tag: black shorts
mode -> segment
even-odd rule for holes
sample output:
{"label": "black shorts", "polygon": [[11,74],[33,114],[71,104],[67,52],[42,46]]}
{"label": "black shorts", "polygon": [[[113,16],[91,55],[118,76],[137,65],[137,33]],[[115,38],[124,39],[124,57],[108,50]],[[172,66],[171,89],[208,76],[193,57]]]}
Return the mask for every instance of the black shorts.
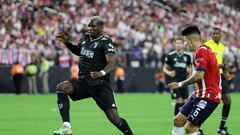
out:
{"label": "black shorts", "polygon": [[196,126],[200,126],[212,113],[216,108],[218,105],[219,104],[207,99],[199,98],[193,96],[192,95],[182,107],[180,111],[183,115],[187,117],[188,121],[189,121]]}
{"label": "black shorts", "polygon": [[184,87],[174,90],[173,89],[171,93],[172,95],[172,99],[182,98],[183,99],[187,99],[189,96],[188,87]]}
{"label": "black shorts", "polygon": [[80,100],[83,99],[92,97],[95,101],[98,106],[103,110],[105,111],[105,110],[113,108],[117,108],[113,91],[110,87],[109,85],[97,85],[91,86],[87,84],[84,80],[80,79],[76,79],[74,80],[69,80],[73,87],[73,91],[75,91],[71,94],[69,94],[69,97],[74,101]]}
{"label": "black shorts", "polygon": [[225,78],[223,74],[221,74],[222,86],[222,94],[225,94],[230,93],[230,89],[229,86],[230,88],[229,84],[230,85],[228,80]]}

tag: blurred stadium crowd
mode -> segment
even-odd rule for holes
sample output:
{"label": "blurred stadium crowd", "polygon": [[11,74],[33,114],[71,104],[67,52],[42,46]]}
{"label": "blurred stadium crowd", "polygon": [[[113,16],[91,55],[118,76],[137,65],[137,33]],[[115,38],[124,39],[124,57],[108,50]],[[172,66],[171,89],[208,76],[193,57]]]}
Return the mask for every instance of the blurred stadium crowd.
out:
{"label": "blurred stadium crowd", "polygon": [[[143,66],[150,67],[156,67],[161,66],[163,56],[169,53],[173,48],[172,42],[175,37],[179,35],[179,31],[188,24],[197,24],[201,29],[203,40],[208,40],[210,37],[211,28],[216,25],[224,31],[224,35],[222,39],[223,43],[225,43],[228,60],[234,63],[240,63],[240,9],[239,0],[149,0],[57,0],[1,0],[0,11],[0,64],[6,65],[10,65],[18,61],[24,65],[30,63],[33,59],[43,55],[52,62],[52,66],[56,64],[62,67],[68,67],[78,59],[66,50],[60,43],[56,41],[55,36],[60,30],[67,32],[72,36],[73,42],[77,42],[82,34],[86,32],[88,20],[92,15],[101,15],[105,20],[105,33],[112,38],[117,50],[119,63],[135,67]],[[62,18],[45,12],[43,7],[51,7],[61,12],[66,18]]]}

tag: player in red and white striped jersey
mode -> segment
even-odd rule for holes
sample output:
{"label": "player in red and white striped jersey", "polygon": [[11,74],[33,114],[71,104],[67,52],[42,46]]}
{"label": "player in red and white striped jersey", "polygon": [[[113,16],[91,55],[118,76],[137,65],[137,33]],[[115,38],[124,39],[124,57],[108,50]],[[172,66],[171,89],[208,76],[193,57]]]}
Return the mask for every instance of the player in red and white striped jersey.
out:
{"label": "player in red and white striped jersey", "polygon": [[205,45],[203,45],[196,51],[195,56],[194,64],[196,71],[201,71],[205,72],[202,80],[196,83],[195,82],[195,87],[194,96],[197,97],[204,98],[208,99],[217,103],[220,103],[221,95],[221,79],[220,75],[219,68],[215,55],[211,50],[210,48]]}
{"label": "player in red and white striped jersey", "polygon": [[186,37],[187,43],[189,50],[195,53],[194,61],[194,65],[196,70],[191,77],[187,79],[180,82],[173,82],[169,84],[170,89],[174,90],[187,85],[195,83],[195,90],[192,96],[188,100],[182,107],[180,111],[174,118],[174,126],[172,131],[172,135],[184,135],[184,127],[186,124],[186,130],[188,135],[197,135],[197,129],[212,113],[216,108],[220,102],[221,96],[221,81],[218,63],[214,54],[209,47],[208,47],[201,42],[201,35],[199,30],[197,26],[190,26],[182,31],[182,35]]}

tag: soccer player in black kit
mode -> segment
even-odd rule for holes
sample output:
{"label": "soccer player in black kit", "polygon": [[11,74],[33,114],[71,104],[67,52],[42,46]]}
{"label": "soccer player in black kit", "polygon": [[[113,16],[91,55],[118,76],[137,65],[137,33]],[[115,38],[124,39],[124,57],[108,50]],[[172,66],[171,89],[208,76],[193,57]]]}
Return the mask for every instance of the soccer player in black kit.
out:
{"label": "soccer player in black kit", "polygon": [[[178,82],[186,79],[191,69],[191,56],[187,53],[184,50],[184,40],[181,38],[176,38],[174,42],[175,46],[175,50],[171,52],[170,52],[168,56],[166,56],[165,61],[163,67],[163,71],[166,75],[166,83],[168,84],[172,82]],[[188,98],[189,94],[188,89],[187,87],[183,87],[176,90],[172,91],[172,98],[176,100],[175,102],[174,114],[177,115],[181,106],[185,103]]]}
{"label": "soccer player in black kit", "polygon": [[103,110],[110,122],[126,135],[133,135],[133,134],[126,120],[122,118],[120,118],[118,113],[117,108],[114,97],[113,92],[109,85],[110,78],[109,74],[115,67],[116,56],[115,55],[115,50],[111,39],[103,34],[103,30],[104,24],[103,19],[99,16],[95,16],[90,19],[90,21],[88,25],[89,29],[87,34],[83,35],[78,44],[79,45],[73,45],[69,40],[68,34],[60,33],[56,36],[70,51],[76,55],[80,56],[79,65],[79,78],[76,80],[71,80],[65,81],[57,85],[57,101],[59,110],[62,118],[63,124],[60,129],[53,132],[53,135],[71,135],[73,134],[70,123],[69,109],[70,107],[69,100],[68,96],[74,101],[92,97],[98,106]]}

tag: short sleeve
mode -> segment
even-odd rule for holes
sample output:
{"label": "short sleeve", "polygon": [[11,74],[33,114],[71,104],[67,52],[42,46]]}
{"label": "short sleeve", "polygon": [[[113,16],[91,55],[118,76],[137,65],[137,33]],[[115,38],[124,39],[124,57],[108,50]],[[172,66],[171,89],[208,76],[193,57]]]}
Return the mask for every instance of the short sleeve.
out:
{"label": "short sleeve", "polygon": [[170,55],[167,55],[165,58],[164,63],[168,64],[169,65],[173,64],[172,63],[170,57]]}
{"label": "short sleeve", "polygon": [[105,55],[109,53],[111,53],[115,54],[115,48],[113,44],[111,39],[109,39],[105,41],[103,45],[103,50]]}
{"label": "short sleeve", "polygon": [[197,71],[205,71],[207,67],[207,65],[209,61],[209,52],[207,48],[206,47],[202,47],[197,51],[195,59],[195,66]]}
{"label": "short sleeve", "polygon": [[192,59],[191,55],[188,55],[187,64],[187,65],[191,65],[192,61]]}

